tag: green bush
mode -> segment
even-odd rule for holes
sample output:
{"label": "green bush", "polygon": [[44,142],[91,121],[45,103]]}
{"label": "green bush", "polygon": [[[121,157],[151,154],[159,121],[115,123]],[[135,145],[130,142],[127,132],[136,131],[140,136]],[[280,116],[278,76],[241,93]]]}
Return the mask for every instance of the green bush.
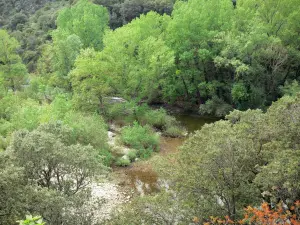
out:
{"label": "green bush", "polygon": [[183,136],[183,133],[181,128],[177,126],[170,126],[169,128],[168,126],[166,130],[164,130],[164,134],[165,136],[174,137],[174,138],[177,137]]}
{"label": "green bush", "polygon": [[103,164],[108,167],[110,167],[114,160],[114,158],[110,151],[105,149],[103,149],[99,151],[100,158],[101,156],[102,158]]}
{"label": "green bush", "polygon": [[8,92],[6,95],[0,98],[0,118],[2,118],[6,120],[10,120],[12,116],[18,109],[22,101],[22,99],[17,95],[11,92]]}
{"label": "green bush", "polygon": [[141,124],[148,124],[158,129],[162,130],[166,123],[167,114],[165,110],[161,108],[157,110],[151,110],[149,107],[149,109],[142,117],[140,122],[145,122]]}
{"label": "green bush", "polygon": [[172,137],[177,137],[181,136],[184,130],[176,120],[175,118],[167,114],[166,110],[162,108],[155,110],[151,109],[148,105],[144,104],[140,105],[136,105],[136,103],[132,102],[126,102],[128,103],[115,104],[108,106],[107,113],[107,117],[109,120],[113,120],[118,123],[122,125],[127,125],[131,124],[135,121],[144,126],[148,125],[162,131],[164,135]]}
{"label": "green bush", "polygon": [[132,102],[119,103],[111,104],[107,104],[106,116],[109,120],[113,120],[118,122],[122,124],[123,125],[127,125],[131,124],[135,121],[137,121],[142,124],[147,124],[147,121],[142,122],[142,120],[144,116],[150,109],[150,107],[145,104],[139,105],[132,101]]}
{"label": "green bush", "polygon": [[122,157],[120,158],[118,158],[116,162],[117,167],[118,166],[125,167],[130,165],[130,163],[131,163],[129,158],[125,157],[126,158]]}
{"label": "green bush", "polygon": [[38,102],[30,99],[26,99],[28,100],[24,100],[11,117],[10,121],[13,125],[14,130],[22,129],[26,129],[30,131],[35,130],[33,129],[37,128],[40,123],[40,115],[42,114],[43,108]]}
{"label": "green bush", "polygon": [[110,104],[106,103],[106,108],[105,115],[108,120],[113,121],[116,123],[118,123],[121,125],[125,125],[126,122],[130,116],[131,114],[132,116],[131,108],[130,104],[126,103],[122,103]]}
{"label": "green bush", "polygon": [[121,141],[126,145],[139,151],[142,149],[152,149],[153,151],[157,151],[159,147],[159,135],[154,133],[150,127],[148,125],[144,126],[139,125],[138,122],[133,122],[135,123],[131,126],[124,127],[121,132]]}
{"label": "green bush", "polygon": [[199,109],[199,113],[202,115],[210,115],[218,117],[223,117],[227,115],[233,109],[231,105],[227,104],[225,101],[215,96],[213,96],[212,98],[213,99],[207,100],[205,104],[201,104]]}
{"label": "green bush", "polygon": [[78,142],[84,145],[91,145],[95,148],[100,149],[106,149],[108,148],[107,143],[107,127],[102,117],[96,114],[90,115],[86,115],[81,113],[70,111],[70,113],[69,111],[65,117],[64,122],[64,123],[74,129],[74,131],[76,138]]}
{"label": "green bush", "polygon": [[174,117],[167,115],[165,120],[165,124],[163,128],[163,133],[165,136],[174,137],[178,137],[183,136],[184,131],[185,131],[183,127],[180,124]]}
{"label": "green bush", "polygon": [[130,150],[127,154],[127,155],[131,162],[135,160],[137,157],[137,151],[134,149]]}
{"label": "green bush", "polygon": [[146,148],[148,149],[140,149],[138,152],[138,157],[141,158],[146,159],[150,158],[150,157],[152,154],[153,150],[150,148]]}

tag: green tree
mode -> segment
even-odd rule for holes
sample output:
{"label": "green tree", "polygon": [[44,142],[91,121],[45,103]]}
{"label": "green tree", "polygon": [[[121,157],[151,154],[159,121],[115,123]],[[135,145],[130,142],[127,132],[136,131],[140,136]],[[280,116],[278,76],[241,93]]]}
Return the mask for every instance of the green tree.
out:
{"label": "green tree", "polygon": [[70,72],[74,65],[75,60],[79,53],[82,46],[82,44],[80,38],[76,35],[72,34],[66,38],[60,37],[55,36],[53,46],[54,53],[53,57],[52,66],[54,66],[54,72],[51,78],[51,84],[57,86],[65,88],[69,90],[70,90],[71,86],[71,84],[69,80],[68,73]]}
{"label": "green tree", "polygon": [[238,126],[235,128],[227,121],[221,121],[210,125],[206,125],[192,137],[183,145],[179,160],[180,180],[184,178],[184,184],[179,182],[180,190],[190,206],[201,216],[218,214],[219,215],[224,214],[234,218],[238,216],[244,204],[254,203],[258,200],[259,192],[253,183],[255,175],[252,171],[260,161],[258,158],[253,156],[259,154],[259,148],[257,148],[252,140],[238,134],[243,131]]}
{"label": "green tree", "polygon": [[103,47],[103,36],[108,27],[108,13],[106,8],[91,3],[87,0],[80,0],[77,4],[69,8],[66,8],[61,11],[57,19],[57,31],[53,34],[60,36],[59,34],[62,34],[66,37],[73,34],[77,35],[80,39],[83,44],[83,48],[92,47],[100,51]]}
{"label": "green tree", "polygon": [[[192,1],[177,1],[172,12],[172,19],[168,26],[166,39],[169,46],[175,51],[177,72],[172,75],[168,81],[169,90],[168,97],[175,98],[184,96],[186,100],[190,99],[195,103],[201,104],[207,97],[203,96],[198,85],[202,82],[210,82],[213,80],[221,80],[220,75],[215,69],[212,63],[214,57],[218,52],[220,48],[219,44],[214,41],[218,35],[222,35],[226,31],[231,29],[234,16],[232,2],[226,0],[216,1],[190,0]],[[221,98],[227,97],[225,96],[218,96]]]}
{"label": "green tree", "polygon": [[[213,60],[219,71],[227,73],[231,75],[230,79],[226,78],[228,84],[230,84],[231,93],[236,92],[237,84],[243,83],[245,96],[248,96],[241,101],[233,100],[237,108],[241,109],[263,107],[270,104],[280,96],[280,91],[278,87],[298,75],[298,55],[295,50],[294,40],[286,41],[285,34],[294,32],[295,27],[289,19],[297,14],[298,7],[296,2],[290,1],[267,1],[258,4],[255,1],[250,0],[241,2],[235,11],[235,22],[229,32],[217,38],[219,44],[223,46],[217,57]],[[233,98],[237,97],[232,95]],[[290,6],[295,5],[295,7]]]}
{"label": "green tree", "polygon": [[[16,166],[20,161],[16,161],[16,156],[7,150],[5,153],[0,152],[1,171],[0,178],[1,176],[0,186],[1,184],[0,207],[1,219],[0,224],[15,224],[16,220],[20,218],[23,218],[29,213],[33,215],[41,215],[49,225],[61,224],[61,223],[70,225],[77,224],[84,224],[86,225],[91,224],[92,218],[90,214],[91,207],[87,207],[86,203],[90,197],[88,189],[82,188],[80,192],[74,195],[68,196],[59,191],[35,185],[33,180],[28,178],[25,174],[24,168]],[[22,223],[29,222],[26,220]]]}
{"label": "green tree", "polygon": [[23,176],[23,169],[17,166],[12,163],[11,158],[6,152],[0,152],[0,166],[1,170],[0,177],[0,185],[1,189],[0,200],[0,210],[1,220],[0,224],[14,224],[17,219],[23,217],[22,213],[24,208],[26,204],[26,199],[27,189],[25,186],[26,182]]}
{"label": "green tree", "polygon": [[299,154],[300,144],[298,139],[299,131],[299,111],[300,107],[299,100],[299,94],[296,96],[285,96],[271,106],[265,115],[266,126],[265,131],[265,136],[270,138],[268,142],[264,143],[263,148],[265,152],[267,163],[261,167],[261,173],[259,173],[255,180],[259,185],[261,189],[265,194],[266,200],[276,203],[281,200],[288,204],[292,203],[300,198],[300,185],[298,181],[300,172],[298,164],[299,160]]}
{"label": "green tree", "polygon": [[23,130],[15,133],[9,149],[15,156],[18,163],[24,167],[25,176],[30,183],[43,187],[61,192],[67,195],[73,195],[85,187],[90,182],[90,178],[94,176],[99,168],[101,168],[101,161],[98,160],[98,152],[91,146],[83,146],[79,144],[75,144],[74,139],[72,141],[72,130],[69,128],[56,123],[57,124],[47,124],[39,126],[37,130],[30,132]]}
{"label": "green tree", "polygon": [[[86,0],[80,0],[76,5],[70,8],[66,8],[60,12],[57,21],[57,29],[52,33],[53,39],[53,47],[54,53],[51,61],[55,71],[51,79],[52,85],[61,87],[68,90],[71,90],[71,83],[69,80],[68,74],[73,68],[76,57],[78,56],[81,48],[86,48],[91,47],[100,50],[103,48],[103,35],[107,29],[108,17],[107,11],[104,7],[93,4]],[[46,54],[43,61],[47,60],[47,55]],[[47,50],[45,54],[49,53]]]}
{"label": "green tree", "polygon": [[94,148],[90,145],[79,145],[77,135],[72,128],[58,122],[40,125],[37,129],[32,131],[20,130],[14,133],[10,145],[5,152],[0,152],[1,182],[0,180],[1,189],[0,202],[1,224],[13,224],[17,218],[25,217],[25,213],[29,213],[33,215],[41,215],[48,224],[82,224],[86,225],[90,224],[93,219],[92,208],[95,207],[87,204],[91,196],[90,189],[87,187],[97,175],[106,173],[107,168],[103,164],[103,157],[99,156],[99,151]]}
{"label": "green tree", "polygon": [[7,89],[11,89],[14,91],[19,90],[23,87],[21,86],[26,83],[27,70],[21,59],[17,53],[17,50],[19,46],[17,40],[9,36],[9,34],[4,30],[0,30],[0,77],[2,78],[4,87]]}
{"label": "green tree", "polygon": [[163,37],[167,24],[170,19],[168,16],[161,16],[156,13],[151,12],[135,20],[123,27],[110,32],[105,35],[104,41],[105,47],[103,51],[103,61],[105,62],[103,69],[109,78],[111,86],[115,93],[119,93],[129,98],[134,98],[138,100],[143,99],[150,101],[155,98],[162,86],[162,82],[174,66],[174,60],[173,51],[164,44]]}
{"label": "green tree", "polygon": [[103,69],[103,64],[102,60],[101,53],[97,52],[93,49],[89,48],[89,49],[82,50],[75,63],[75,68],[70,72],[70,76],[74,95],[73,94],[73,99],[75,106],[85,111],[96,111],[103,110],[104,105],[103,98],[113,91],[109,84],[109,78],[106,73]]}

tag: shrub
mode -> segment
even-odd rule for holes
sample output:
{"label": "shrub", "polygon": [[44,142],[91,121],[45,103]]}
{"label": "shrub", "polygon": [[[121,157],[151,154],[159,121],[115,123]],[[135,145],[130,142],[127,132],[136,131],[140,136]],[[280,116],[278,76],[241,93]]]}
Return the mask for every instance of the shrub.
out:
{"label": "shrub", "polygon": [[149,148],[153,150],[158,150],[159,144],[159,135],[155,134],[151,129],[149,126],[142,126],[137,123],[139,122],[133,122],[135,123],[131,126],[124,127],[121,132],[121,141],[126,145],[140,151],[140,149],[145,149]]}
{"label": "shrub", "polygon": [[20,129],[35,130],[33,129],[37,128],[40,123],[40,116],[42,112],[43,108],[39,103],[33,100],[28,99],[28,100],[23,101],[21,105],[20,105],[12,116],[10,121],[13,125],[14,130]]}
{"label": "shrub", "polygon": [[109,120],[112,120],[121,122],[124,124],[130,124],[134,122],[135,121],[137,121],[143,124],[145,124],[148,122],[142,123],[142,120],[146,112],[150,110],[149,106],[145,105],[147,104],[138,105],[134,102],[124,102],[126,103],[122,103],[108,104],[107,107],[106,115]]}
{"label": "shrub", "polygon": [[135,121],[144,126],[148,125],[162,131],[164,135],[172,137],[177,137],[181,136],[184,130],[176,120],[175,118],[167,114],[166,110],[162,108],[155,110],[151,109],[148,105],[144,104],[140,105],[136,105],[136,103],[132,102],[126,102],[128,103],[115,104],[108,107],[107,112],[107,116],[109,120],[113,120],[122,125],[131,124]]}
{"label": "shrub", "polygon": [[132,117],[133,112],[132,111],[132,104],[127,102],[125,103],[119,103],[111,104],[105,103],[106,105],[106,110],[105,115],[107,119],[121,124],[122,125],[123,125],[129,122],[130,122],[131,119],[133,123],[134,119]]}
{"label": "shrub", "polygon": [[184,129],[180,124],[174,117],[167,114],[166,110],[161,108],[157,110],[153,110],[149,108],[147,112],[140,118],[139,117],[139,122],[142,124],[147,124],[158,129],[162,131],[164,135],[172,137],[178,137],[182,136]]}
{"label": "shrub", "polygon": [[100,149],[107,149],[107,128],[105,123],[101,116],[97,115],[98,114],[88,115],[83,115],[85,114],[70,111],[66,116],[64,120],[64,123],[74,129],[74,131],[76,138],[78,142],[84,145],[91,145],[95,148]]}
{"label": "shrub", "polygon": [[101,156],[102,158],[103,164],[108,167],[111,166],[112,162],[113,162],[114,158],[110,151],[105,149],[103,149],[99,151],[100,158]]}
{"label": "shrub", "polygon": [[118,166],[125,167],[130,165],[130,163],[131,163],[129,158],[127,157],[120,157],[122,158],[118,158],[116,162],[117,167]]}
{"label": "shrub", "polygon": [[165,110],[161,108],[157,110],[153,110],[149,109],[145,114],[141,120],[144,121],[145,124],[148,124],[158,129],[162,130],[166,123],[167,114]]}
{"label": "shrub", "polygon": [[233,109],[231,105],[228,104],[223,100],[215,96],[213,96],[212,99],[208,100],[207,100],[205,104],[201,104],[199,109],[199,113],[202,115],[210,115],[219,117],[223,117],[229,113]]}
{"label": "shrub", "polygon": [[135,160],[137,157],[137,151],[134,149],[130,150],[127,154],[127,155],[131,162]]}
{"label": "shrub", "polygon": [[180,124],[174,117],[170,116],[167,115],[166,118],[165,124],[163,130],[163,134],[166,136],[174,137],[178,137],[183,136],[184,131],[185,131],[183,127]]}
{"label": "shrub", "polygon": [[270,208],[269,204],[265,202],[261,204],[260,208],[256,208],[249,206],[243,210],[245,210],[244,218],[240,220],[236,221],[231,220],[229,216],[225,216],[225,218],[214,217],[210,217],[210,220],[203,225],[214,225],[218,224],[219,225],[232,224],[251,225],[249,224],[261,225],[284,224],[299,225],[299,217],[300,201],[296,201],[290,208],[286,207],[283,207],[283,203],[281,202],[276,205],[276,207]]}
{"label": "shrub", "polygon": [[151,158],[150,157],[152,154],[153,150],[150,148],[146,148],[148,149],[140,149],[138,152],[138,157],[145,159]]}

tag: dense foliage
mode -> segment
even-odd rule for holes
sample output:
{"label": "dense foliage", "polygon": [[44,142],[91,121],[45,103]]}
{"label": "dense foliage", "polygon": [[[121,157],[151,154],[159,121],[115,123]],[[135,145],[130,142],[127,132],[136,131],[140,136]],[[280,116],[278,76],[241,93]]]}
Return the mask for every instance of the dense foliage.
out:
{"label": "dense foliage", "polygon": [[136,122],[134,122],[133,126],[129,127],[124,127],[121,132],[121,141],[126,145],[134,149],[138,150],[136,155],[142,158],[148,158],[151,154],[151,152],[156,151],[158,150],[159,140],[159,136],[153,132],[149,126],[144,126],[144,127],[140,125]]}
{"label": "dense foliage", "polygon": [[[41,68],[49,68],[47,59],[55,58],[53,65],[56,69],[50,73],[51,77],[58,72],[63,75],[64,80],[58,76],[52,84],[70,90],[68,83],[70,77],[75,98],[86,108],[94,106],[103,107],[103,97],[110,95],[118,95],[128,99],[133,99],[150,103],[162,102],[175,103],[180,105],[187,109],[195,109],[199,107],[200,114],[209,114],[222,117],[234,108],[240,109],[255,108],[265,108],[282,95],[281,86],[287,85],[298,78],[299,72],[299,42],[296,34],[299,29],[295,23],[298,19],[298,3],[276,3],[271,1],[256,5],[250,1],[242,1],[235,9],[230,1],[209,1],[191,0],[176,2],[171,16],[150,12],[113,31],[107,30],[103,36],[107,12],[99,10],[97,14],[104,24],[90,27],[87,23],[96,25],[96,18],[92,18],[92,13],[82,21],[73,18],[77,7],[84,8],[81,4],[85,4],[91,9],[96,7],[82,1],[70,9],[74,13],[69,15],[67,20],[79,27],[90,29],[87,36],[80,38],[79,31],[71,30],[65,32],[68,38],[56,37],[61,44],[54,40],[52,51],[56,52],[52,57],[46,52],[42,57]],[[68,14],[64,10],[58,18],[58,28],[54,34],[61,32],[60,26],[66,26],[61,21]],[[273,17],[268,19],[268,8],[276,8]],[[98,49],[103,40],[104,50]],[[94,41],[100,44],[96,47]],[[55,57],[58,53],[63,55]]]}
{"label": "dense foliage", "polygon": [[[0,0],[0,220],[0,224],[14,224],[19,219],[21,224],[33,224],[66,225],[89,225],[95,223],[94,206],[87,204],[92,200],[90,186],[106,175],[111,165],[128,166],[138,158],[148,159],[151,153],[160,149],[159,133],[169,137],[182,137],[185,132],[178,122],[163,109],[152,109],[157,105],[181,107],[185,111],[216,116],[225,119],[205,126],[187,139],[180,152],[167,159],[156,156],[157,169],[170,188],[155,195],[135,199],[121,212],[116,212],[110,224],[168,224],[231,223],[243,219],[244,207],[252,205],[253,224],[265,224],[265,217],[277,215],[284,223],[299,219],[300,179],[299,161],[300,155],[299,129],[300,125],[300,97],[299,93],[300,71],[300,0],[233,1],[227,0],[50,0],[29,1],[25,0]],[[117,138],[107,137],[111,130],[117,134]],[[29,214],[42,216],[38,217],[27,216],[25,220],[20,220]],[[277,212],[275,207],[279,202],[281,206]],[[257,208],[263,201],[262,210]],[[124,146],[111,146],[118,143]]]}
{"label": "dense foliage", "polygon": [[[176,103],[186,109],[195,109],[199,107],[200,114],[210,114],[222,117],[234,108],[240,109],[255,108],[264,108],[283,94],[280,88],[299,78],[299,42],[298,38],[299,4],[298,0],[288,1],[266,1],[259,4],[252,0],[238,2],[234,8],[230,0],[214,1],[203,1],[199,0],[177,1],[173,7],[174,2],[170,0],[137,1],[133,0],[115,1],[96,0],[94,5],[86,0],[74,1],[42,2],[34,7],[24,8],[23,13],[14,3],[4,2],[3,15],[12,15],[11,24],[2,22],[22,44],[20,51],[29,71],[37,71],[43,75],[48,74],[47,85],[58,86],[70,91],[72,85],[76,98],[80,101],[95,103],[105,95],[115,94],[150,102],[163,102]],[[57,10],[70,4],[74,5],[60,11],[56,21]],[[15,7],[16,14],[7,11]],[[75,60],[81,49],[83,49],[74,66]],[[37,67],[37,60],[42,53],[39,65]],[[37,11],[31,18],[28,13]],[[115,31],[108,31],[109,24]],[[159,15],[165,12],[171,16]],[[57,27],[56,32],[50,31]]]}
{"label": "dense foliage", "polygon": [[[164,158],[157,160],[157,171],[175,187],[173,191],[143,198],[137,199],[113,220],[113,224],[140,224],[146,220],[145,224],[172,224],[176,223],[183,224],[201,224],[207,222],[211,224],[230,224],[240,220],[245,224],[273,224],[274,220],[280,224],[288,224],[292,219],[294,224],[299,224],[299,200],[300,196],[299,181],[299,145],[298,141],[299,129],[299,113],[300,95],[295,97],[287,96],[276,102],[264,113],[260,110],[234,111],[227,116],[225,120],[206,125],[189,138],[184,144],[178,154],[171,155],[168,160]],[[248,216],[243,218],[244,210],[248,206],[247,212]],[[260,210],[259,205],[264,201],[266,202]],[[276,209],[277,205],[281,207]],[[250,222],[246,219],[252,219]]]}

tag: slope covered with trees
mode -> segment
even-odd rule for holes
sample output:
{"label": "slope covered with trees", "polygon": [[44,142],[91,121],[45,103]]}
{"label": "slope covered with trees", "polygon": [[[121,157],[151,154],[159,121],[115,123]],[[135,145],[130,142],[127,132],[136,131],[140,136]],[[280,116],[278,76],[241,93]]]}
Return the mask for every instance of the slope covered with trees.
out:
{"label": "slope covered with trees", "polygon": [[[51,57],[60,60],[54,64],[63,64],[57,71],[67,66],[64,77],[72,70],[75,58],[81,48],[86,50],[82,52],[70,76],[75,77],[76,71],[81,70],[84,66],[98,75],[100,80],[96,84],[103,86],[101,95],[120,95],[126,98],[133,98],[139,101],[176,103],[187,109],[198,109],[201,114],[224,116],[234,108],[244,110],[250,108],[259,108],[264,109],[279,97],[283,95],[281,87],[288,85],[299,77],[299,43],[297,34],[299,30],[297,24],[298,18],[298,1],[283,3],[269,1],[257,5],[252,1],[242,1],[235,9],[230,1],[192,1],[178,1],[175,5],[171,16],[154,13],[148,13],[113,31],[106,30],[102,28],[90,27],[84,21],[80,22],[64,13],[74,26],[85,26],[86,37],[81,37],[82,46],[69,35],[74,34],[78,35],[78,31],[68,31],[69,39],[77,49],[64,49],[65,53],[60,53],[74,58],[64,62],[57,57]],[[49,45],[56,49],[59,41],[65,39],[57,36],[64,25],[60,24],[63,17],[62,12],[58,24],[58,29],[53,34],[54,42]],[[97,40],[103,43],[103,50],[93,44]],[[275,9],[273,13],[269,15],[269,8]],[[90,23],[96,23],[94,19],[90,17]],[[46,52],[41,58],[49,57]],[[102,23],[107,20],[103,14]],[[101,34],[98,32],[104,32],[103,41]],[[86,47],[95,47],[87,51]],[[72,43],[64,43],[64,47]],[[62,51],[57,49],[54,54]],[[74,87],[78,86],[74,80]]]}
{"label": "slope covered with trees", "polygon": [[[88,204],[92,199],[91,185],[105,177],[112,165],[127,166],[137,158],[147,159],[160,148],[159,134],[169,137],[180,137],[185,132],[174,117],[167,114],[165,109],[152,109],[151,104],[175,106],[198,114],[215,116],[225,119],[205,126],[186,140],[178,154],[171,155],[169,159],[156,157],[155,162],[158,171],[171,187],[168,191],[135,199],[121,211],[117,211],[109,224],[165,224],[234,223],[241,219],[244,224],[263,224],[265,216],[281,215],[284,222],[298,221],[300,192],[299,179],[299,116],[300,38],[300,0],[235,1],[227,0],[152,0],[121,0],[35,1],[11,1],[0,1],[0,175],[0,224],[13,224],[27,214],[38,215],[49,225],[76,224],[89,225],[95,223],[94,209],[98,206]],[[118,152],[108,142],[108,123],[119,126],[117,141],[130,150],[125,153]],[[243,218],[243,208],[252,205],[253,222]],[[28,217],[21,223],[43,223],[38,217]],[[264,201],[263,209],[255,209]]]}

